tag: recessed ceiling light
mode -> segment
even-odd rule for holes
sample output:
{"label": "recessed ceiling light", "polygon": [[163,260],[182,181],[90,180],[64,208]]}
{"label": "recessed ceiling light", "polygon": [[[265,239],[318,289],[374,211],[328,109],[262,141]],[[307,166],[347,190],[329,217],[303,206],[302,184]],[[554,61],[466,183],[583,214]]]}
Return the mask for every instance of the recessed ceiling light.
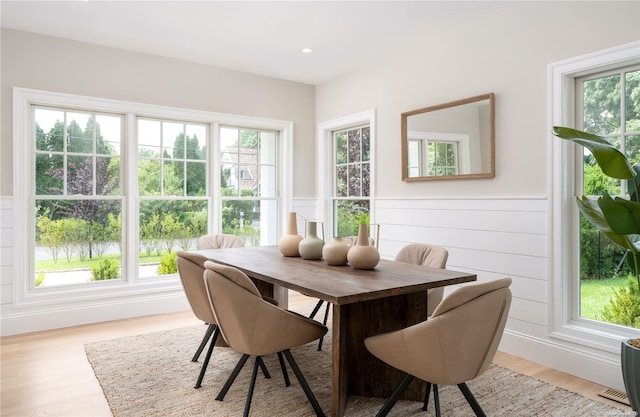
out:
{"label": "recessed ceiling light", "polygon": [[308,48],[304,48],[303,50],[302,48],[302,53],[308,54],[312,52],[312,49]]}

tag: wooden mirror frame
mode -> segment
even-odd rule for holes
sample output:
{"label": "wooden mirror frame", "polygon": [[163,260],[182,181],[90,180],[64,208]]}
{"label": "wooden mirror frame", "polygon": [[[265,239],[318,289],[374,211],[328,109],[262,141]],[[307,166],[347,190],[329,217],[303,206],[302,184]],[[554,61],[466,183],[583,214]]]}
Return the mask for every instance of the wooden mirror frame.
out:
{"label": "wooden mirror frame", "polygon": [[[406,182],[438,180],[463,179],[490,178],[495,177],[495,106],[493,93],[486,94],[424,108],[406,112],[401,114],[401,143],[402,165],[402,180]],[[489,100],[490,154],[490,168],[485,172],[439,176],[409,176],[408,167],[408,117],[430,112],[466,105],[485,100]]]}

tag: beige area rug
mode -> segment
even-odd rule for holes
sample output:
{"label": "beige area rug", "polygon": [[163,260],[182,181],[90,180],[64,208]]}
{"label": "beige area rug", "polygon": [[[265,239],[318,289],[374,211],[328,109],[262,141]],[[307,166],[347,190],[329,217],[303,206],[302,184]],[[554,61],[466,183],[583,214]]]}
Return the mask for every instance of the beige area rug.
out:
{"label": "beige area rug", "polygon": [[[86,353],[115,417],[186,416],[242,416],[254,358],[249,360],[222,402],[214,400],[241,355],[227,348],[215,348],[201,388],[193,389],[201,364],[190,361],[207,327],[203,325],[86,344]],[[492,364],[489,370],[468,385],[488,416],[622,416],[624,411]],[[293,373],[289,368],[291,386],[286,388],[276,355],[264,358],[272,379],[265,379],[259,372],[251,408],[251,416],[301,417],[315,415]],[[293,349],[292,353],[326,414],[330,416],[330,352],[331,340],[325,337],[323,352],[316,351],[317,344],[311,344]],[[445,386],[439,388],[442,416],[472,416],[473,412],[456,386]],[[347,416],[375,416],[385,399],[350,397],[346,412]],[[398,401],[389,416],[435,416],[432,398],[428,412],[422,412],[420,402]]]}

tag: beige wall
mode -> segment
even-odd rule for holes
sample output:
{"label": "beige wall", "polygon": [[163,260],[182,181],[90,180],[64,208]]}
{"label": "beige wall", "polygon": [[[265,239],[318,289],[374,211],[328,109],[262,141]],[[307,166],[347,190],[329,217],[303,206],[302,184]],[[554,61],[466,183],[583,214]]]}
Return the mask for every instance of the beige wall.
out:
{"label": "beige wall", "polygon": [[[430,196],[547,196],[547,64],[640,39],[640,2],[509,2],[498,8],[490,15],[479,18],[466,26],[458,25],[431,38],[424,39],[424,49],[407,51],[399,45],[398,56],[385,56],[383,62],[318,86],[316,106],[318,123],[370,109],[377,110],[377,154],[376,196],[383,198]],[[405,183],[401,181],[400,130],[400,113],[448,102],[490,92],[496,93],[496,178],[490,179]]]}
{"label": "beige wall", "polygon": [[314,196],[305,179],[315,177],[314,155],[306,150],[315,148],[315,86],[232,71],[170,59],[6,29],[2,29],[1,48],[1,106],[0,196],[13,195],[12,174],[12,87],[19,87],[199,110],[292,121],[294,125],[294,173],[293,183],[295,196]]}

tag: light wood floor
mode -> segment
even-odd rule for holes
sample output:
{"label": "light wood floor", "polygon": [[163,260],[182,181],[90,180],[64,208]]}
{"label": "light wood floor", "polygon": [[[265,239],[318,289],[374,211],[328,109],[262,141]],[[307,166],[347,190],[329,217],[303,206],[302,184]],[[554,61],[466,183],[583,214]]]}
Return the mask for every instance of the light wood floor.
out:
{"label": "light wood floor", "polygon": [[[0,415],[4,417],[16,416],[25,417],[49,416],[58,417],[94,417],[111,416],[111,412],[85,355],[84,345],[91,342],[187,326],[201,323],[188,311],[176,313],[130,319],[1,338],[1,402]],[[620,407],[621,405],[597,395],[604,387],[498,351],[494,362],[503,366],[594,399]],[[290,297],[289,308],[316,303],[315,299],[296,294]]]}

